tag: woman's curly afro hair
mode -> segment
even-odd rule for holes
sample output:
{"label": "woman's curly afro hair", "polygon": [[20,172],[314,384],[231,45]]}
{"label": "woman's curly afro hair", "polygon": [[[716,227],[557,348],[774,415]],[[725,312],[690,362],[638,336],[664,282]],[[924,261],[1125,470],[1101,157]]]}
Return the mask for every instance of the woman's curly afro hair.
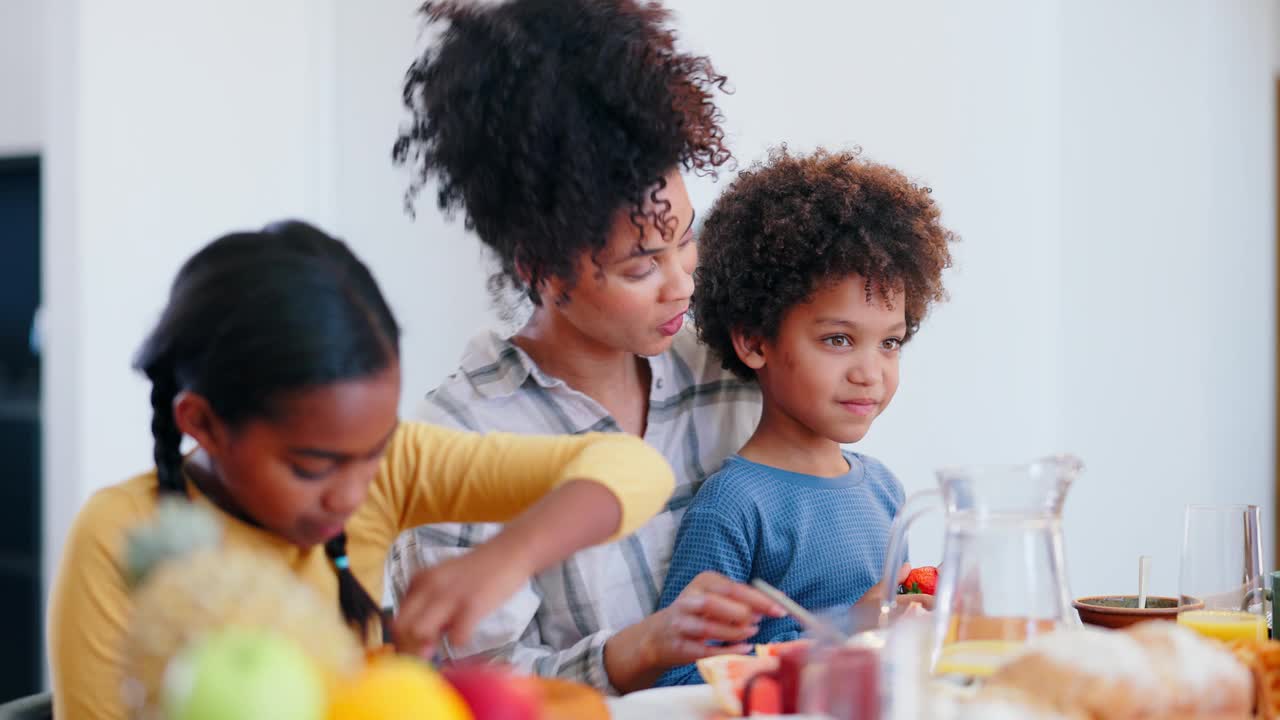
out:
{"label": "woman's curly afro hair", "polygon": [[699,238],[700,257],[693,303],[700,338],[722,358],[723,366],[746,380],[755,374],[737,358],[732,341],[732,331],[774,340],[787,310],[808,301],[822,287],[854,275],[865,278],[868,301],[876,291],[888,302],[895,291],[903,291],[908,338],[916,332],[931,303],[945,299],[941,272],[951,264],[949,244],[956,237],[939,223],[940,213],[927,188],[917,186],[893,168],[863,161],[856,152],[833,153],[822,150],[806,156],[792,156],[785,147],[770,152],[769,161],[742,172],[713,206]]}
{"label": "woman's curly afro hair", "polygon": [[496,282],[529,290],[551,276],[572,284],[583,251],[596,258],[618,213],[627,210],[638,231],[646,219],[672,235],[677,230],[668,203],[644,202],[664,186],[663,177],[677,167],[710,174],[730,160],[713,95],[726,84],[707,58],[677,52],[668,12],[656,3],[633,0],[510,0],[497,4],[472,0],[428,1],[420,7],[427,25],[441,34],[407,70],[402,97],[410,116],[392,149],[395,163],[409,166],[413,177],[406,199],[410,212],[417,194],[431,179],[438,180],[438,203],[445,212],[463,209],[466,223],[497,256],[503,269]]}

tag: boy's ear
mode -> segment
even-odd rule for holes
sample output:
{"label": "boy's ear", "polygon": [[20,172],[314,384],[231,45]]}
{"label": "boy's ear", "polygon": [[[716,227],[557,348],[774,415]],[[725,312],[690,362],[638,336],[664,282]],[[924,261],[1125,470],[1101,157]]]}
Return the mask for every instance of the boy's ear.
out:
{"label": "boy's ear", "polygon": [[757,371],[763,368],[766,363],[763,347],[763,341],[760,337],[749,336],[738,330],[732,330],[731,335],[735,352],[740,361],[753,370]]}

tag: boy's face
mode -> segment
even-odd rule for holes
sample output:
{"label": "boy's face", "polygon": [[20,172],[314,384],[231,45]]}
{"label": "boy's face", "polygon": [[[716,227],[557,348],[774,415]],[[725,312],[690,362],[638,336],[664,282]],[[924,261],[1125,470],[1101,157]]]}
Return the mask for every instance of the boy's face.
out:
{"label": "boy's face", "polygon": [[868,301],[866,281],[860,276],[851,276],[817,291],[811,302],[793,307],[785,314],[775,340],[763,340],[744,353],[740,342],[739,356],[755,370],[767,403],[816,435],[841,443],[861,441],[878,415],[886,408],[897,390],[900,349],[906,333],[905,304],[900,292],[894,292],[886,304],[878,287],[873,287]]}

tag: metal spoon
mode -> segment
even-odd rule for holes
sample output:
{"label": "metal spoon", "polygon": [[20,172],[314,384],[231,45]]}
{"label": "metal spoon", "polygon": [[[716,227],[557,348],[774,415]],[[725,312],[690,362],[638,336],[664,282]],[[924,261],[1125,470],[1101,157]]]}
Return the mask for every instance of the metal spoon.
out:
{"label": "metal spoon", "polygon": [[849,641],[849,636],[839,630],[831,624],[817,617],[791,599],[784,593],[763,580],[758,578],[752,581],[753,586],[785,609],[794,617],[808,630],[813,633],[822,635],[842,645]]}

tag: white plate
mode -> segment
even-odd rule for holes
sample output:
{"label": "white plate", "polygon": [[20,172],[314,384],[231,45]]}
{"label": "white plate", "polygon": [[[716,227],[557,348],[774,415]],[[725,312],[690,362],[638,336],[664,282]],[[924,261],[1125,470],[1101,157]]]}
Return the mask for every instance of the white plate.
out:
{"label": "white plate", "polygon": [[711,689],[705,685],[684,686],[657,688],[637,692],[618,698],[610,699],[608,703],[613,720],[653,720],[657,718],[664,720],[705,720],[715,713],[718,707]]}

